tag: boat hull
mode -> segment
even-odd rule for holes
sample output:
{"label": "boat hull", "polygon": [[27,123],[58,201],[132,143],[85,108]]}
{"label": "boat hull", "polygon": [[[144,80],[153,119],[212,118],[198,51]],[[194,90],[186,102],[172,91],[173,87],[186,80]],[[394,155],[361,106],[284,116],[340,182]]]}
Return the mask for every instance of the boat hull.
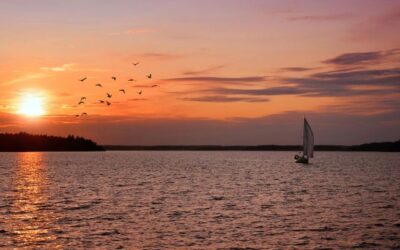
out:
{"label": "boat hull", "polygon": [[307,158],[303,156],[296,155],[295,157],[296,163],[308,164],[309,163],[308,158]]}

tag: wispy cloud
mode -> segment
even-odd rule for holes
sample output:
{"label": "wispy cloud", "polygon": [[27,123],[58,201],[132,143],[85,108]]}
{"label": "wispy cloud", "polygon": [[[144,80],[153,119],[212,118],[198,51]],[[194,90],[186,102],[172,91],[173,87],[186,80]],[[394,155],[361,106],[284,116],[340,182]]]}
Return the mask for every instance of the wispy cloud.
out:
{"label": "wispy cloud", "polygon": [[42,70],[44,72],[49,72],[47,73],[56,72],[63,72],[67,71],[82,72],[105,72],[109,71],[108,69],[96,68],[88,68],[82,67],[82,66],[75,63],[68,63],[58,66],[49,66],[41,67],[40,70]]}
{"label": "wispy cloud", "polygon": [[333,58],[323,61],[323,63],[344,66],[361,64],[374,63],[380,62],[381,60],[393,55],[399,54],[400,50],[396,49],[384,51],[360,52],[350,53],[343,54]]}
{"label": "wispy cloud", "polygon": [[196,75],[203,75],[213,73],[225,67],[225,65],[216,65],[218,66],[214,66],[199,70],[196,70],[186,71],[181,74],[185,75],[191,75],[189,76]]}
{"label": "wispy cloud", "polygon": [[47,73],[33,73],[31,74],[27,74],[14,79],[3,83],[3,86],[15,84],[25,82],[34,80],[43,79],[49,76]]}
{"label": "wispy cloud", "polygon": [[71,63],[67,63],[69,64],[64,64],[60,66],[44,67],[39,68],[44,71],[61,72],[68,70],[75,66],[77,64]]}
{"label": "wispy cloud", "polygon": [[182,56],[182,55],[168,53],[164,53],[148,52],[150,53],[145,53],[136,55],[135,58],[139,58],[155,60],[159,60],[163,61],[170,60],[175,60],[183,57]]}
{"label": "wispy cloud", "polygon": [[359,70],[339,71],[329,71],[319,72],[311,75],[311,77],[323,79],[335,79],[342,85],[369,85],[373,84],[373,81],[378,81],[383,83],[385,79],[393,79],[391,78],[397,79],[400,75],[400,68],[388,68],[384,69],[363,69]]}
{"label": "wispy cloud", "polygon": [[214,85],[223,84],[238,84],[245,85],[254,83],[258,83],[266,81],[266,77],[264,76],[258,76],[236,77],[226,77],[204,76],[194,76],[192,77],[184,77],[172,78],[161,80],[164,82],[174,82],[191,83],[210,84]]}
{"label": "wispy cloud", "polygon": [[144,101],[149,99],[143,98],[131,98],[129,99],[128,100],[128,101],[133,102],[140,101]]}
{"label": "wispy cloud", "polygon": [[321,112],[330,112],[334,111],[335,112],[357,114],[375,114],[391,112],[395,112],[400,110],[400,99],[393,99],[381,98],[378,96],[376,97],[371,97],[360,99],[351,100],[351,102],[342,102],[333,104],[323,105],[319,107]]}
{"label": "wispy cloud", "polygon": [[[396,67],[392,68],[387,67],[386,62],[391,60],[391,56],[399,54],[399,49],[393,49],[381,51],[346,53],[330,59],[322,61],[329,66],[317,68],[295,67],[290,67],[282,68],[284,74],[288,71],[309,73],[302,77],[280,76],[269,78],[262,76],[232,77],[202,76],[194,76],[165,79],[162,82],[169,82],[193,84],[199,84],[195,87],[202,87],[175,93],[176,95],[190,94],[198,96],[179,98],[182,100],[204,102],[255,102],[263,100],[253,98],[264,98],[274,96],[332,97],[351,98],[356,96],[360,97],[373,96],[390,96],[400,94],[400,68]],[[376,69],[372,69],[372,62],[376,63]],[[367,62],[369,67],[364,67]],[[337,65],[342,66],[338,70]],[[272,87],[267,85],[272,83]],[[382,67],[386,64],[386,68]]]}
{"label": "wispy cloud", "polygon": [[217,88],[205,90],[204,92],[208,92],[217,94],[222,95],[237,95],[258,96],[264,96],[285,95],[293,95],[302,94],[306,92],[303,88],[297,87],[281,86],[283,87],[260,88],[256,89],[248,89],[226,88]]}
{"label": "wispy cloud", "polygon": [[352,17],[352,15],[343,13],[341,14],[336,14],[316,15],[300,15],[290,16],[286,17],[287,20],[294,21],[331,21],[348,19]]}
{"label": "wispy cloud", "polygon": [[391,8],[383,12],[373,12],[372,11],[373,15],[369,15],[365,17],[360,21],[350,28],[348,32],[348,37],[351,41],[355,41],[357,42],[371,39],[371,33],[375,37],[381,37],[393,36],[397,36],[398,32],[398,27],[400,23],[400,5],[396,6],[391,6]]}
{"label": "wispy cloud", "polygon": [[[400,69],[398,68],[390,68],[392,69],[368,70],[340,71],[342,72],[334,71],[329,71],[316,73],[303,78],[283,78],[282,80],[287,84],[294,84],[295,88],[299,89],[303,92],[302,95],[309,96],[338,96],[349,97],[359,95],[383,95],[395,93],[400,93]],[[360,89],[360,87],[367,87],[369,88]]]}
{"label": "wispy cloud", "polygon": [[314,86],[312,87],[294,86],[286,87],[275,87],[271,88],[251,89],[243,89],[225,88],[211,89],[206,92],[223,95],[258,96],[273,96],[292,95],[314,97],[345,97],[366,95],[379,94],[389,94],[393,93],[393,90],[383,89],[375,90],[377,89],[369,89],[363,90],[353,89],[349,87],[323,87],[319,88]]}
{"label": "wispy cloud", "polygon": [[327,71],[315,73],[304,77],[285,77],[277,78],[275,84],[280,84],[283,86],[261,88],[253,86],[245,88],[243,85],[238,88],[226,88],[217,87],[200,90],[199,92],[207,93],[211,95],[226,96],[224,95],[246,97],[257,96],[268,96],[291,95],[314,97],[351,97],[355,96],[380,95],[400,94],[400,68],[389,68],[389,69],[338,71]]}
{"label": "wispy cloud", "polygon": [[285,67],[280,69],[281,71],[296,72],[301,72],[313,70],[316,68],[299,67]]}
{"label": "wispy cloud", "polygon": [[147,83],[147,85],[143,84],[138,84],[136,85],[132,85],[131,87],[136,88],[155,88],[160,86],[155,86],[153,87],[153,84],[148,85]]}
{"label": "wispy cloud", "polygon": [[213,95],[211,96],[189,97],[180,98],[178,99],[186,101],[203,102],[212,102],[217,103],[236,102],[248,102],[252,103],[257,102],[267,102],[270,100],[266,98],[242,97],[232,97],[224,95]]}

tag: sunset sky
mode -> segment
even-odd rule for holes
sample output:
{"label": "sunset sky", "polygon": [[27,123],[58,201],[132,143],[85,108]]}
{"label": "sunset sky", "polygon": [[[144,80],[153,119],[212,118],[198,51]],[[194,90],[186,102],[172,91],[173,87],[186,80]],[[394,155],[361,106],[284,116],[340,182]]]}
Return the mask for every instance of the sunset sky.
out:
{"label": "sunset sky", "polygon": [[[90,138],[101,144],[129,144],[138,145],[171,144],[297,144],[301,142],[303,115],[307,117],[314,131],[317,144],[355,144],[373,141],[400,140],[400,1],[370,0],[331,1],[203,0],[150,0],[146,1],[110,0],[1,0],[0,8],[0,82],[2,86],[0,106],[0,132],[17,132],[21,131],[59,135],[75,134]],[[113,94],[111,107],[97,102],[101,99],[106,100],[106,92]],[[77,105],[82,95],[88,98],[84,105]],[[89,116],[74,117],[84,112]],[[152,80],[145,77],[152,72]],[[126,89],[125,95],[117,90]],[[95,87],[100,82],[104,88]],[[84,83],[78,80],[87,77]],[[138,80],[130,83],[129,78]]]}

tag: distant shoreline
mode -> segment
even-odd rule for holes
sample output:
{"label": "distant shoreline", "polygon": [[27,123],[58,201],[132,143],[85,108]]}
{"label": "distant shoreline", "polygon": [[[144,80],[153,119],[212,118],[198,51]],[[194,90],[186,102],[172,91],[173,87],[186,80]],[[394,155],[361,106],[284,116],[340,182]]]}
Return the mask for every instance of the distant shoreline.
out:
{"label": "distant shoreline", "polygon": [[[247,146],[242,145],[232,146],[208,145],[155,145],[151,146],[129,145],[102,145],[103,148],[108,151],[301,151],[303,146],[297,145],[269,145]],[[396,142],[391,142],[371,143],[351,146],[335,145],[315,145],[315,151],[342,151],[353,152],[357,151],[366,152],[400,152],[400,140]]]}
{"label": "distant shoreline", "polygon": [[[43,135],[33,135],[22,132],[16,134],[4,133],[0,133],[0,152],[50,152],[103,151],[302,151],[302,145],[257,145],[253,146],[243,145],[233,145],[229,146],[217,145],[154,145],[150,146],[138,145],[99,145],[93,141],[82,137],[70,135],[66,137]],[[354,151],[369,152],[400,152],[400,140],[393,142],[388,142],[370,143],[350,146],[336,145],[315,145],[315,151],[345,151],[350,152]]]}

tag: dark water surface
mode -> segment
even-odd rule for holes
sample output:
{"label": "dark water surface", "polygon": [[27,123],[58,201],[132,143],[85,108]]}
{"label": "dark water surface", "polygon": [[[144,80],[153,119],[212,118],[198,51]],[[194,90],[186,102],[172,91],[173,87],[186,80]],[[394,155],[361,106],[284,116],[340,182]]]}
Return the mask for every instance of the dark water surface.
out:
{"label": "dark water surface", "polygon": [[96,153],[0,153],[0,248],[37,249],[77,249],[81,248],[110,249],[272,249],[336,249],[351,248],[400,249],[400,153],[385,153],[317,152],[312,165],[304,166],[293,163],[293,152],[100,152]]}

